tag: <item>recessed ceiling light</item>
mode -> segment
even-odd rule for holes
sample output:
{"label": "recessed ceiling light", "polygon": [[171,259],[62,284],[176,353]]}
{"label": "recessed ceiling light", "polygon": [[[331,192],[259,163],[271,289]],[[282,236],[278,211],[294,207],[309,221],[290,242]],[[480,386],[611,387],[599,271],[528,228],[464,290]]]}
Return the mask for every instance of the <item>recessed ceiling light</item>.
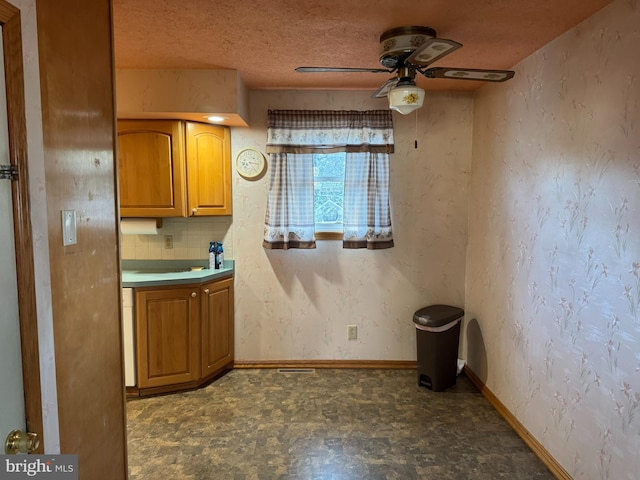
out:
{"label": "recessed ceiling light", "polygon": [[212,115],[214,116],[208,116],[207,119],[208,121],[215,122],[221,122],[225,120],[225,117]]}

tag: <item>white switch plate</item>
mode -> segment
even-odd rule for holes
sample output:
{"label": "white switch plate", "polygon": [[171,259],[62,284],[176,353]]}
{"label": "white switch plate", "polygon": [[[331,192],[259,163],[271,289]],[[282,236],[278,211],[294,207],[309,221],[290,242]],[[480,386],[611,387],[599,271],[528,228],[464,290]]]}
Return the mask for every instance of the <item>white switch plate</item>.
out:
{"label": "white switch plate", "polygon": [[73,245],[77,243],[76,218],[76,210],[62,210],[62,226],[63,246]]}

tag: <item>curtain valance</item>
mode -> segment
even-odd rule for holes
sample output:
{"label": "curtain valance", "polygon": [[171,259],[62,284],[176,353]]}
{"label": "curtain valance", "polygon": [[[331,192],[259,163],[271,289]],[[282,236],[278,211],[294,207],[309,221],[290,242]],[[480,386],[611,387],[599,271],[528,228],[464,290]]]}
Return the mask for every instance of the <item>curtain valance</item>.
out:
{"label": "curtain valance", "polygon": [[268,135],[266,149],[267,153],[294,153],[298,154],[321,153],[351,152],[393,153],[394,148],[392,115],[390,110],[353,111],[295,110],[269,110],[268,115]]}

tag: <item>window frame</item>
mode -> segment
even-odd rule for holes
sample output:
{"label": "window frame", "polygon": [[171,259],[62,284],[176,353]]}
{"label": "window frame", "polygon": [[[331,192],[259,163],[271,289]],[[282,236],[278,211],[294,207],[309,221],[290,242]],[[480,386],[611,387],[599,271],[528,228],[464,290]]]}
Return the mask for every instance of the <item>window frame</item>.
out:
{"label": "window frame", "polygon": [[316,230],[315,235],[316,240],[343,240],[344,236],[343,232],[339,232],[335,231],[336,232],[322,231],[317,231]]}
{"label": "window frame", "polygon": [[[314,203],[322,204],[316,217],[334,227],[340,205],[333,205],[330,199],[338,185],[328,186],[325,192],[313,188],[314,171],[312,162],[290,162],[289,154],[300,155],[322,152],[345,152],[347,156],[344,185],[345,200],[351,208],[342,209],[343,216],[342,240],[343,248],[376,250],[394,247],[389,200],[390,154],[394,153],[393,118],[391,111],[387,110],[269,110],[268,115],[266,152],[273,156],[273,168],[269,186],[263,240],[264,249],[287,249],[293,248],[315,249],[316,231],[322,239],[324,226],[316,230]],[[328,238],[337,238],[336,233],[331,233]],[[330,168],[322,173],[334,173]]]}

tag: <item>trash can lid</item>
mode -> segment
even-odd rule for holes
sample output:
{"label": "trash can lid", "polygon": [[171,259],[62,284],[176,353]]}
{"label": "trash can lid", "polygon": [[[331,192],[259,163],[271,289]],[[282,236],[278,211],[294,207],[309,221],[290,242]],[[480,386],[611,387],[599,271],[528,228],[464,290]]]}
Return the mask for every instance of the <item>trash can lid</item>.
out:
{"label": "trash can lid", "polygon": [[422,326],[433,327],[441,327],[464,316],[464,310],[461,308],[445,305],[433,305],[422,308],[415,312],[413,319],[414,323]]}

